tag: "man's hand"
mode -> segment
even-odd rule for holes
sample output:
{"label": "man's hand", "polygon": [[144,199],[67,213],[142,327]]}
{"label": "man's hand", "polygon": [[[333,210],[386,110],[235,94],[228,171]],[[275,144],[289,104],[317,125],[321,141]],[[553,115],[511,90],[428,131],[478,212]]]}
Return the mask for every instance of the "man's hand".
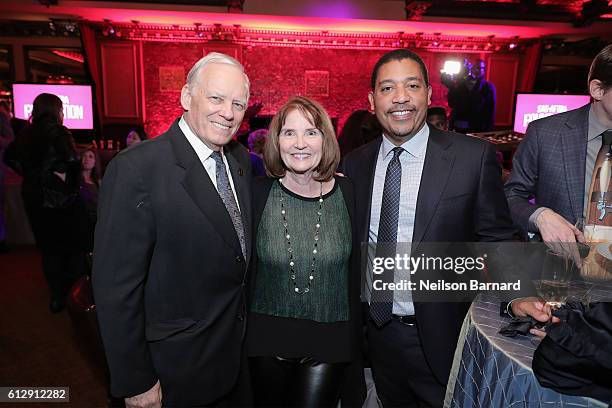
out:
{"label": "man's hand", "polygon": [[582,268],[582,260],[580,256],[576,242],[584,242],[585,240],[582,232],[568,222],[561,216],[550,209],[546,209],[539,214],[535,222],[544,242],[550,249],[559,254],[565,254],[573,259],[578,268]]}
{"label": "man's hand", "polygon": [[155,385],[150,389],[143,393],[129,398],[125,398],[125,402],[126,408],[161,408],[162,394],[161,386],[158,380]]}
{"label": "man's hand", "polygon": [[[553,317],[551,308],[542,299],[535,297],[529,297],[512,301],[511,306],[512,312],[515,316],[524,317],[529,316],[540,322],[546,322],[550,321],[552,316],[552,322],[556,322],[560,321],[557,317]],[[540,337],[545,337],[546,333],[543,329],[530,329],[530,333]]]}

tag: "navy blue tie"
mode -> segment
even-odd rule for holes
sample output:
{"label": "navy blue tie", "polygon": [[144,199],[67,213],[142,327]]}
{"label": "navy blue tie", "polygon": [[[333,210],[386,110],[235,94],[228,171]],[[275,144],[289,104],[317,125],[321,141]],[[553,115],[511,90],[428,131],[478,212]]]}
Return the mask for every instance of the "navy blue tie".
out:
{"label": "navy blue tie", "polygon": [[[377,241],[376,257],[390,257],[395,258],[395,250],[397,239],[401,185],[401,175],[402,171],[400,159],[400,156],[404,149],[396,146],[393,150],[393,157],[387,167],[385,178],[382,200]],[[370,316],[377,326],[381,327],[390,321],[392,317],[393,295],[393,291],[389,290],[376,290],[372,287],[372,293],[370,307]],[[385,270],[380,276],[383,283],[390,283],[394,281],[394,270]]]}

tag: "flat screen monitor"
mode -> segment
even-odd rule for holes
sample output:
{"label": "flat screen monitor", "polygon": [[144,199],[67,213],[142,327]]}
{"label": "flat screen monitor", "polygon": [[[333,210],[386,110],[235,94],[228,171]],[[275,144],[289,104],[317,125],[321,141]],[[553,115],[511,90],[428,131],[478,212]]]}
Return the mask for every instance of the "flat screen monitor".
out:
{"label": "flat screen monitor", "polygon": [[58,96],[63,101],[64,125],[70,129],[93,129],[92,89],[90,85],[20,84],[13,84],[13,95],[14,115],[16,118],[28,120],[31,116],[34,98],[42,93],[50,93]]}
{"label": "flat screen monitor", "polygon": [[531,121],[581,107],[590,101],[590,95],[568,95],[546,94],[522,93],[517,93],[515,103],[514,125],[513,130],[519,133],[525,133],[528,125]]}

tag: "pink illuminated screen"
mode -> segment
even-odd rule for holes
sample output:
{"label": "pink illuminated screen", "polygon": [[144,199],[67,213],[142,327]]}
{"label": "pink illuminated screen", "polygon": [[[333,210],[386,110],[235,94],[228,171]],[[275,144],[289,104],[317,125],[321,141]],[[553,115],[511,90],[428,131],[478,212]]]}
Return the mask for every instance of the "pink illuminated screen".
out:
{"label": "pink illuminated screen", "polygon": [[590,97],[587,95],[566,95],[544,94],[525,94],[517,93],[516,100],[514,122],[514,132],[525,133],[529,123],[537,119],[568,111],[582,106],[590,102]]}
{"label": "pink illuminated screen", "polygon": [[34,100],[40,93],[50,93],[58,96],[63,101],[64,125],[70,129],[93,129],[93,116],[91,87],[88,85],[61,85],[39,84],[13,84],[14,108],[15,117],[26,120],[30,118]]}

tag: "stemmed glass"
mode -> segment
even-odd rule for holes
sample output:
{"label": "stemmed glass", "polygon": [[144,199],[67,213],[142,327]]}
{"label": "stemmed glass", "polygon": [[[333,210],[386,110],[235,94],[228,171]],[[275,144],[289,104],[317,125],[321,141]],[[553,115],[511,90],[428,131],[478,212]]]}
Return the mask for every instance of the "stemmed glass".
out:
{"label": "stemmed glass", "polygon": [[577,277],[579,273],[579,268],[572,256],[565,252],[558,252],[551,249],[547,249],[541,275],[540,283],[538,287],[538,294],[551,309],[556,309],[562,306],[566,302],[569,295],[570,284],[573,278]]}
{"label": "stemmed glass", "polygon": [[[567,302],[569,294],[571,281],[579,276],[580,270],[582,266],[581,247],[583,244],[579,242],[569,242],[565,243],[555,243],[547,248],[541,273],[541,277],[538,289],[538,294],[551,309],[557,309]],[[585,221],[583,217],[579,217],[574,225],[582,234],[584,231]]]}
{"label": "stemmed glass", "polygon": [[[552,312],[566,303],[570,294],[571,280],[579,274],[579,268],[576,264],[573,257],[567,251],[558,251],[551,249],[547,249],[542,267],[540,279],[537,286],[538,295],[542,300],[545,306],[549,311],[549,318],[548,322],[552,322]],[[542,339],[539,337],[530,338],[531,343],[536,347]],[[536,328],[541,328],[545,324],[541,323]]]}

